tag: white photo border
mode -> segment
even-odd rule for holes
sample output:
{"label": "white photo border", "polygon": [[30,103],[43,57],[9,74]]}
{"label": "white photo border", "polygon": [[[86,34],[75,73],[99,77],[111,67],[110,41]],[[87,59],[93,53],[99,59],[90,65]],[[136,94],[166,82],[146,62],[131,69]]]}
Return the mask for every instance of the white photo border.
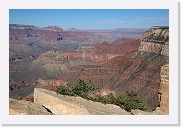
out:
{"label": "white photo border", "polygon": [[[179,48],[178,39],[178,1],[176,0],[124,0],[62,0],[6,0],[1,0],[0,3],[0,36],[1,34],[0,58],[2,58],[0,69],[0,81],[1,85],[0,94],[0,99],[1,103],[0,108],[1,112],[0,116],[2,124],[6,125],[21,124],[28,125],[26,124],[36,125],[34,124],[45,125],[101,125],[169,125],[179,125],[179,75],[178,77],[179,71],[179,61],[178,46]],[[169,9],[169,72],[169,115],[85,115],[48,115],[9,115],[9,52],[9,9]]]}

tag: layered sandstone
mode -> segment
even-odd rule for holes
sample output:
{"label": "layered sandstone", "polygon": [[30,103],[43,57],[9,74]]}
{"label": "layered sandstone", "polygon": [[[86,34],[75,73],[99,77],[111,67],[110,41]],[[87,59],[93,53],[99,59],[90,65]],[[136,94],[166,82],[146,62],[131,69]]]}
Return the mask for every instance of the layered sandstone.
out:
{"label": "layered sandstone", "polygon": [[[78,50],[72,51],[74,50],[55,51],[51,51],[41,54],[37,59],[32,62],[31,69],[39,72],[35,75],[42,78],[43,79],[58,79],[65,76],[65,74],[69,74],[69,72],[75,74],[75,68],[81,66],[94,65],[98,65],[109,62],[112,58],[119,56],[130,55],[127,53],[131,53],[135,51],[136,51],[139,45],[139,40],[133,39],[124,39],[126,40],[121,40],[117,41],[112,44],[108,44],[104,42],[100,44],[96,45],[92,47],[83,47]],[[12,69],[14,68],[13,66]],[[106,69],[107,71],[107,66]],[[68,79],[63,79],[66,80]]]}
{"label": "layered sandstone", "polygon": [[146,33],[145,31],[144,37],[141,41],[141,46],[140,44],[139,51],[142,52],[149,52],[159,54],[166,56],[169,56],[169,51],[168,53],[169,49],[169,27],[153,27],[151,28]]}

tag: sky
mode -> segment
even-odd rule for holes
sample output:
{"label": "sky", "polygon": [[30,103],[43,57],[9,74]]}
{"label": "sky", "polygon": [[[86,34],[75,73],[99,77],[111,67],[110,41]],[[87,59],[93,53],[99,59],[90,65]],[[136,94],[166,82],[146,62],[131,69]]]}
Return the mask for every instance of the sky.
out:
{"label": "sky", "polygon": [[58,26],[66,30],[66,29],[73,28],[84,30],[89,29],[107,29],[128,28],[149,28],[152,26],[168,26],[169,24],[169,10],[167,9],[56,9],[10,9],[9,14],[9,23],[12,24],[21,24],[34,25],[38,27],[57,26]]}

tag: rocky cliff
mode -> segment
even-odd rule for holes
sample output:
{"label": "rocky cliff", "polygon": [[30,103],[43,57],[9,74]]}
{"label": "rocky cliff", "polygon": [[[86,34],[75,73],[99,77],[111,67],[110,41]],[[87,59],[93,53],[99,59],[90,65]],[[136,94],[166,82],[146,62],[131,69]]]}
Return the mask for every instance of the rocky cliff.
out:
{"label": "rocky cliff", "polygon": [[159,54],[166,56],[169,56],[169,27],[153,27],[149,29],[149,30],[145,32],[143,39],[141,40],[141,44],[138,51],[145,52],[147,52]]}

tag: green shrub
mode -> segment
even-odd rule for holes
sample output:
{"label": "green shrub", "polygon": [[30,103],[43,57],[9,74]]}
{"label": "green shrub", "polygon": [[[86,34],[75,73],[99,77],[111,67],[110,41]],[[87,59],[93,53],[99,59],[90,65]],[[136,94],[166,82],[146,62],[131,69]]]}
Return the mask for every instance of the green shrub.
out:
{"label": "green shrub", "polygon": [[115,97],[112,93],[102,96],[96,96],[95,98],[89,97],[89,94],[93,93],[98,90],[99,90],[99,88],[92,85],[90,81],[79,80],[75,85],[69,84],[63,87],[61,86],[57,87],[57,88],[56,92],[59,94],[73,96],[79,96],[83,98],[97,102],[100,102],[106,104],[114,104],[119,106],[127,111],[131,111],[133,109],[147,110],[147,106],[143,99],[140,97],[138,91],[134,90],[130,90],[125,92],[126,93],[120,93],[115,95]]}
{"label": "green shrub", "polygon": [[130,110],[135,109],[146,110],[147,108],[147,106],[142,98],[138,96],[140,95],[138,93],[136,90],[130,90],[132,91],[128,91],[125,93],[120,93],[115,96],[111,93],[107,95],[103,96],[98,96],[93,99],[93,101],[102,102],[100,103],[109,104],[114,104],[119,106],[127,111],[132,111]]}
{"label": "green shrub", "polygon": [[131,109],[135,109],[146,110],[147,108],[147,106],[143,99],[139,96],[139,93],[135,90],[130,90],[123,94],[119,94],[116,98],[116,105],[118,105],[128,111],[131,111]]}
{"label": "green shrub", "polygon": [[73,90],[73,86],[72,85],[68,83],[66,86],[62,87],[63,86],[58,86],[56,90],[56,93],[64,95],[74,96],[75,95],[73,91],[71,90]]}
{"label": "green shrub", "polygon": [[89,81],[80,80],[74,85],[68,83],[66,86],[62,87],[64,86],[58,86],[56,90],[56,93],[64,95],[74,96],[76,95],[87,99],[89,98],[88,96],[89,94],[94,92],[94,91],[98,90],[98,88],[90,84],[92,83]]}

